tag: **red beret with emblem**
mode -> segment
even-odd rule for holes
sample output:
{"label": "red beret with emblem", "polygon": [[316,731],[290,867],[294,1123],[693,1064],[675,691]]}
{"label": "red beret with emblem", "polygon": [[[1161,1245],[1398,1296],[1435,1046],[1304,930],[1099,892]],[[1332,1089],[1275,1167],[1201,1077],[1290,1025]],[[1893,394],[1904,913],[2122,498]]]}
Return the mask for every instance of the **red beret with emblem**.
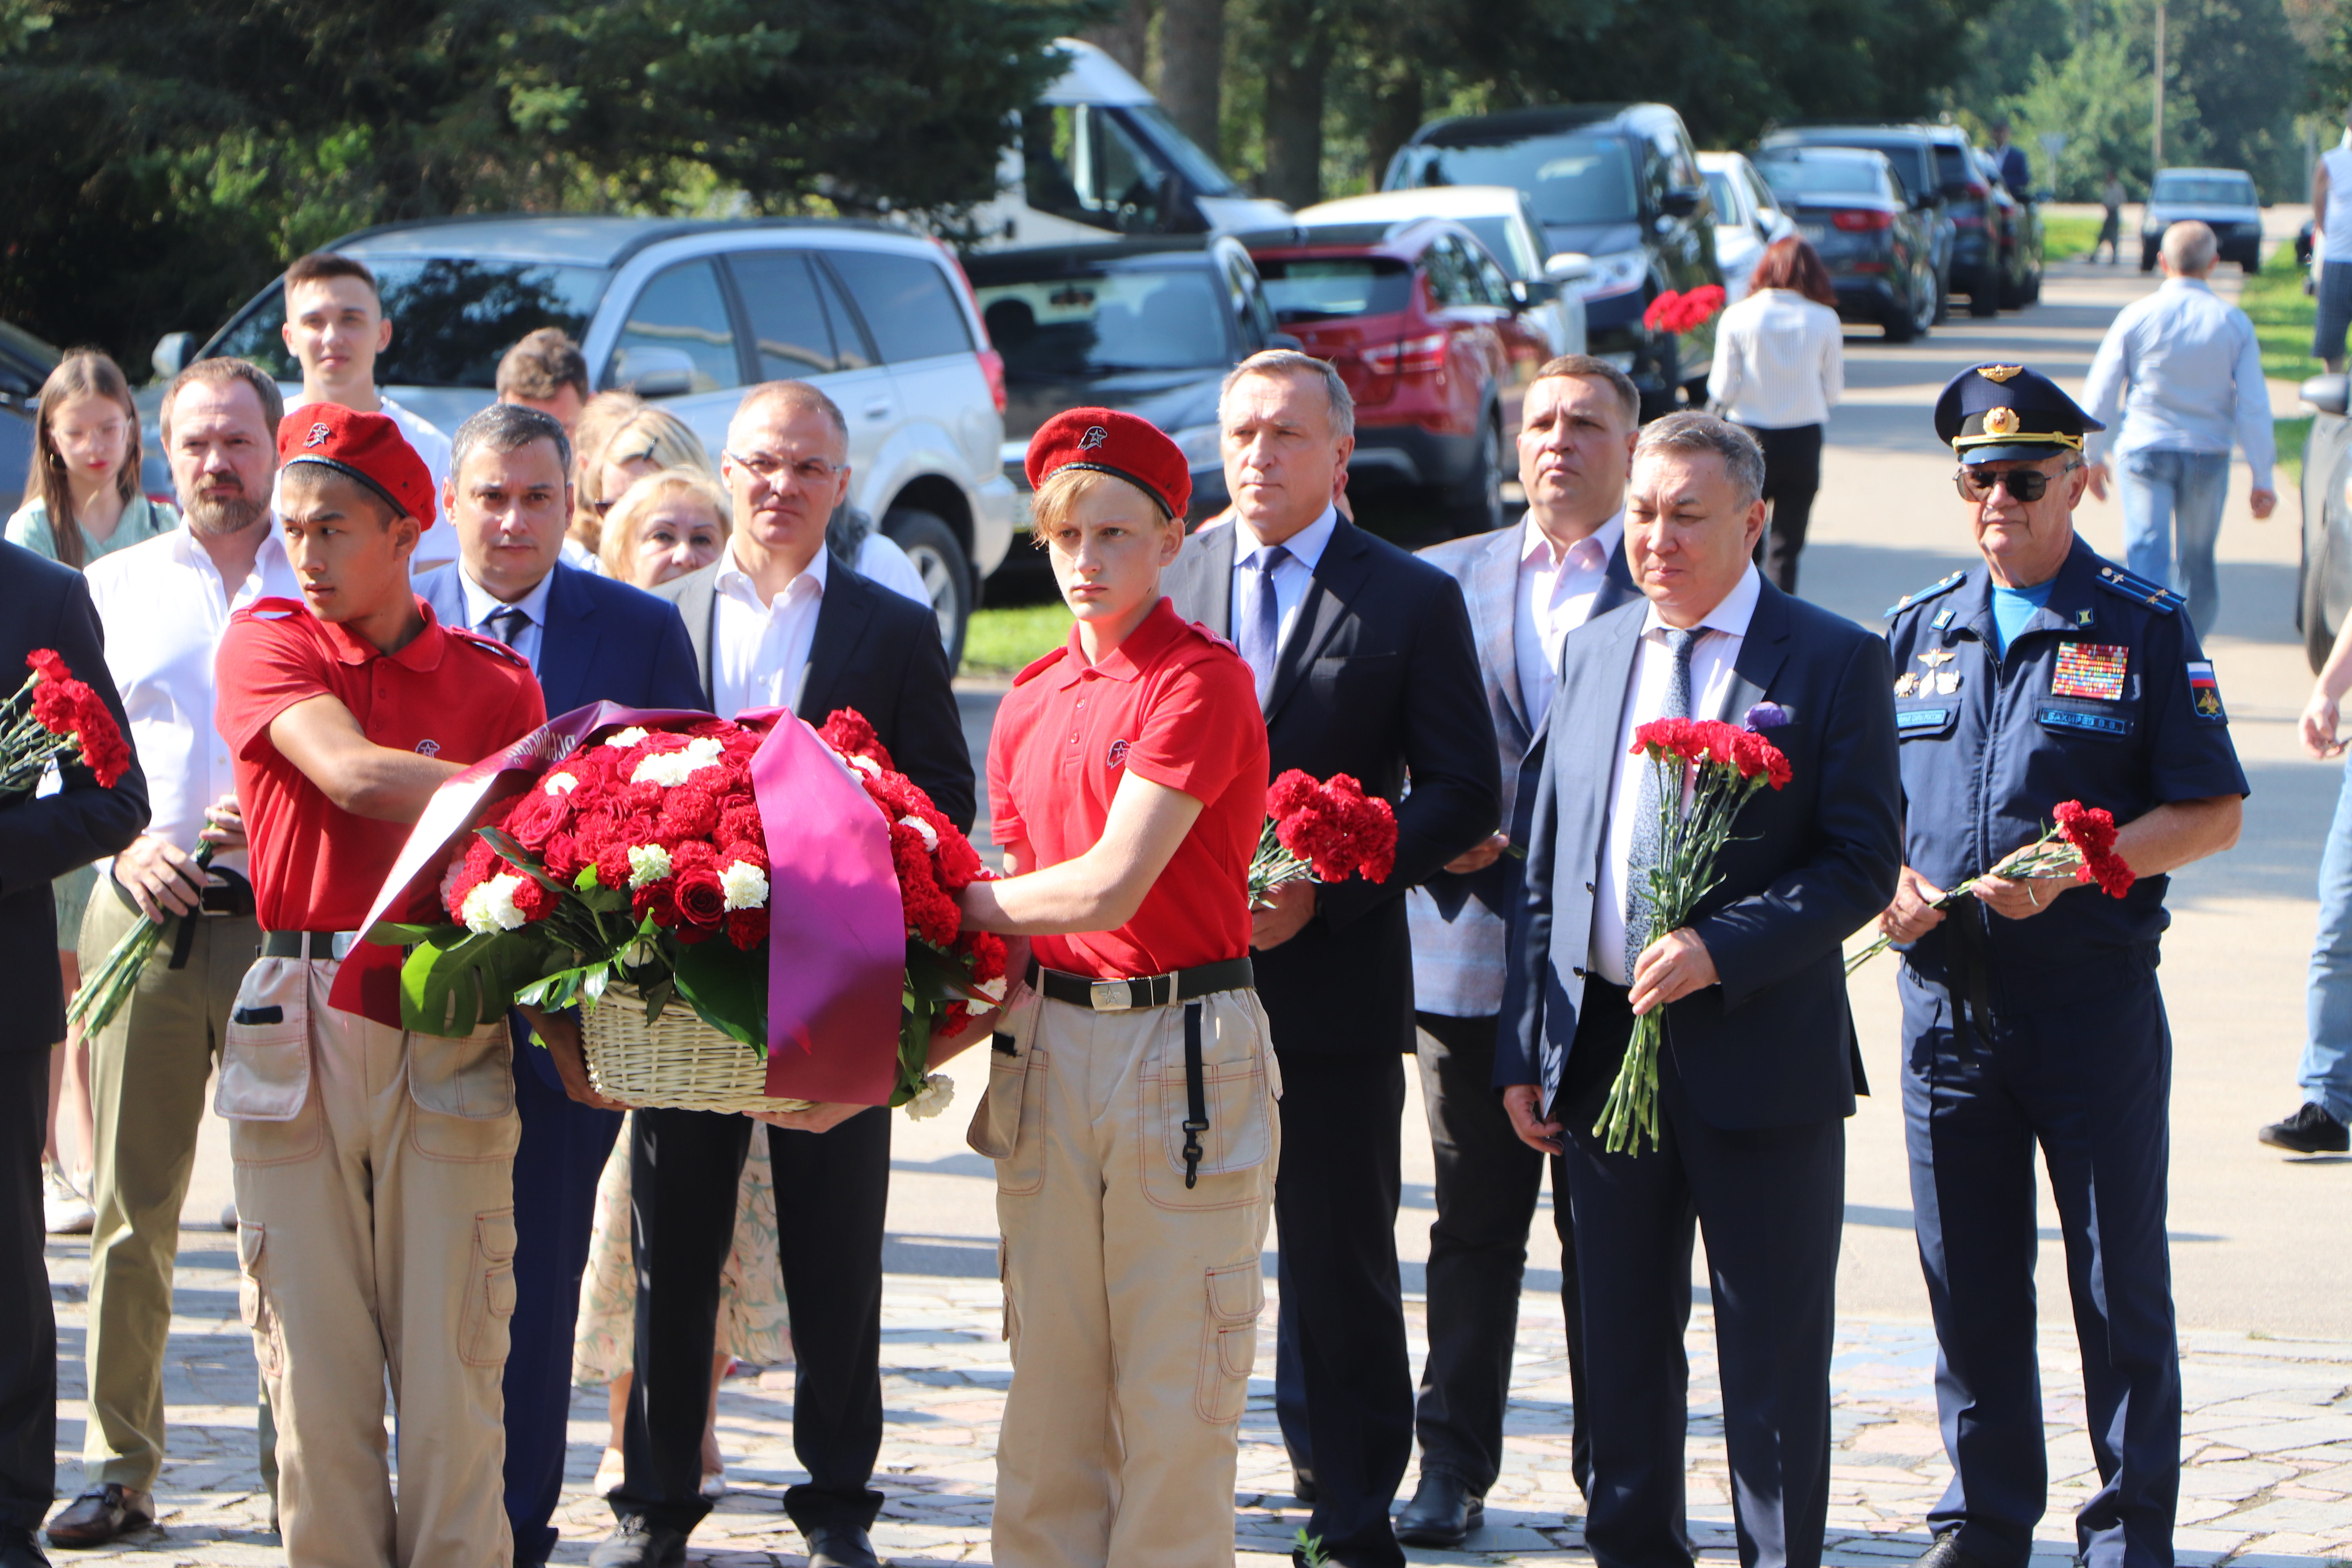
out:
{"label": "red beret with emblem", "polygon": [[1153,424],[1135,416],[1107,408],[1083,407],[1066,411],[1046,421],[1031,438],[1024,466],[1033,489],[1061,469],[1076,468],[1109,474],[1129,481],[1152,497],[1170,519],[1184,516],[1192,490],[1190,466],[1181,449]]}
{"label": "red beret with emblem", "polygon": [[311,462],[335,469],[373,490],[397,512],[415,518],[423,528],[430,528],[436,520],[435,488],[426,464],[407,441],[395,422],[385,415],[356,412],[333,404],[315,403],[288,414],[281,422],[277,437],[281,467]]}

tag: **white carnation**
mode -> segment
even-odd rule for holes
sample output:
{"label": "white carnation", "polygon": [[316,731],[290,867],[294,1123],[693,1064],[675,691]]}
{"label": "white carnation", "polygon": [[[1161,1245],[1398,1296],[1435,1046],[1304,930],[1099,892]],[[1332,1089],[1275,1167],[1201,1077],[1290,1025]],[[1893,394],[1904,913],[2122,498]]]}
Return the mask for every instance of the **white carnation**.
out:
{"label": "white carnation", "polygon": [[673,868],[669,852],[662,846],[656,845],[630,847],[627,851],[630,867],[629,887],[635,890],[671,876]]}
{"label": "white carnation", "polygon": [[643,742],[647,738],[648,732],[645,728],[633,726],[618,731],[605,739],[602,743],[606,746],[620,749],[628,749]]}
{"label": "white carnation", "polygon": [[566,795],[577,789],[580,782],[574,774],[566,772],[551,774],[541,785],[543,792],[551,796]]}
{"label": "white carnation", "polygon": [[844,760],[853,767],[869,775],[878,777],[883,771],[878,763],[867,757],[861,755],[848,754],[844,756]]}
{"label": "white carnation", "polygon": [[683,749],[653,754],[643,759],[632,773],[630,782],[634,784],[653,783],[667,787],[681,784],[694,773],[719,763],[724,749],[722,742],[713,736],[692,739]]}
{"label": "white carnation", "polygon": [[991,1001],[1001,1005],[1004,999],[1009,985],[1010,976],[1000,976],[992,980],[973,983],[972,989]]}
{"label": "white carnation", "polygon": [[940,834],[938,829],[919,816],[902,816],[898,820],[915,830],[915,836],[923,841],[923,847],[936,854],[940,847]]}
{"label": "white carnation", "polygon": [[515,896],[523,884],[523,878],[511,874],[502,874],[482,881],[468,892],[461,907],[462,921],[470,931],[486,934],[515,930],[525,924],[525,917],[516,904]]}
{"label": "white carnation", "polygon": [[751,863],[739,860],[729,865],[720,874],[720,883],[725,895],[725,908],[730,910],[763,908],[768,901],[770,888],[768,878],[761,868]]}
{"label": "white carnation", "polygon": [[954,1082],[947,1074],[934,1072],[925,1079],[924,1087],[903,1107],[909,1119],[925,1120],[939,1115],[950,1108],[954,1100]]}

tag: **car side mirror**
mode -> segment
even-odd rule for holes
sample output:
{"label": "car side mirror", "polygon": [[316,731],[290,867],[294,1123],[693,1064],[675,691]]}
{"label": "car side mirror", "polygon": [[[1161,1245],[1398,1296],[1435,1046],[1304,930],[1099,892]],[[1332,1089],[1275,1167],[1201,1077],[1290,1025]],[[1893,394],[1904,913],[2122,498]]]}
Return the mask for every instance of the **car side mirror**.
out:
{"label": "car side mirror", "polygon": [[1557,285],[1567,286],[1580,282],[1591,277],[1592,270],[1591,259],[1587,254],[1577,252],[1555,253],[1546,259],[1543,269],[1545,279]]}
{"label": "car side mirror", "polygon": [[2347,403],[2352,403],[2352,379],[2342,374],[2325,374],[2304,381],[2297,393],[2300,402],[2319,411],[2340,416],[2347,415]]}
{"label": "car side mirror", "polygon": [[1700,192],[1694,188],[1682,188],[1666,191],[1660,199],[1661,210],[1665,216],[1677,218],[1689,216],[1697,211],[1701,199]]}
{"label": "car side mirror", "polygon": [[681,395],[692,391],[696,366],[692,355],[682,350],[660,346],[637,345],[621,349],[614,354],[608,387],[627,391],[647,399]]}
{"label": "car side mirror", "polygon": [[185,367],[190,352],[195,344],[193,332],[174,331],[163,335],[151,353],[151,363],[159,378],[168,380],[174,377]]}

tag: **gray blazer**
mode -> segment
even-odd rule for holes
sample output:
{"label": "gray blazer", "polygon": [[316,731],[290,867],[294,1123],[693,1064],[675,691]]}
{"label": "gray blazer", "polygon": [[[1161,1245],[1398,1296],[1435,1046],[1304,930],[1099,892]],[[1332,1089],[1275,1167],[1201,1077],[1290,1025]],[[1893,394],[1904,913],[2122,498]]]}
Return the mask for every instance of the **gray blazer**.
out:
{"label": "gray blazer", "polygon": [[[1515,639],[1518,567],[1524,533],[1519,524],[1508,528],[1442,542],[1418,553],[1458,581],[1466,603],[1499,754],[1502,820],[1515,845],[1525,846],[1524,804],[1532,805],[1534,772],[1542,765],[1547,713],[1529,713],[1520,685]],[[1407,895],[1417,1009],[1458,1018],[1493,1016],[1501,1005],[1507,950],[1506,912],[1517,900],[1521,881],[1521,860],[1507,854],[1483,871],[1461,876],[1442,871]],[[1589,618],[1597,618],[1639,595],[1633,584],[1622,541],[1613,552]]]}

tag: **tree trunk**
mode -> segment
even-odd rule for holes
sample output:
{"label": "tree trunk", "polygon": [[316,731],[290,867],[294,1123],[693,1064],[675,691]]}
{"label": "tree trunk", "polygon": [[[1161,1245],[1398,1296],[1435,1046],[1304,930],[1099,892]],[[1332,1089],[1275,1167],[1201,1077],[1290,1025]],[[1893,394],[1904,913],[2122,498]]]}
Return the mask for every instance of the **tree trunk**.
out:
{"label": "tree trunk", "polygon": [[1224,47],[1224,0],[1161,0],[1159,24],[1161,67],[1157,96],[1180,131],[1214,158],[1220,158],[1221,129],[1221,89]]}
{"label": "tree trunk", "polygon": [[1315,0],[1274,0],[1265,7],[1265,29],[1271,44],[1266,63],[1263,130],[1265,155],[1265,195],[1297,208],[1319,201],[1326,80],[1335,47],[1330,20]]}
{"label": "tree trunk", "polygon": [[1393,73],[1376,84],[1368,130],[1368,174],[1370,189],[1381,190],[1390,161],[1422,122],[1424,115],[1423,83],[1419,68],[1409,60],[1400,61]]}
{"label": "tree trunk", "polygon": [[1118,63],[1140,81],[1146,77],[1152,0],[1121,0],[1114,15],[1103,23],[1082,30],[1078,36],[1104,49]]}

